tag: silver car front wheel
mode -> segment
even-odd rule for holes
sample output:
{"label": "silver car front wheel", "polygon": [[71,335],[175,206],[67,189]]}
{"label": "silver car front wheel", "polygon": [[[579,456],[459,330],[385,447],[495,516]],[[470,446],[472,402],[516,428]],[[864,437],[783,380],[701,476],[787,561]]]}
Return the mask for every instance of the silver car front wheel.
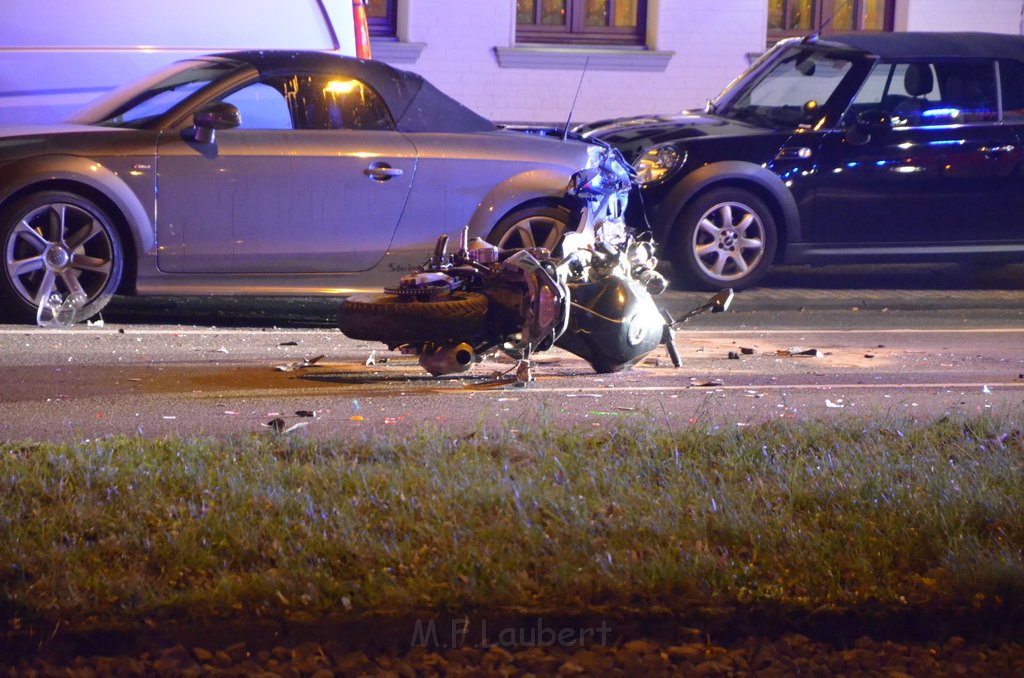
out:
{"label": "silver car front wheel", "polygon": [[3,244],[2,274],[0,278],[0,297],[5,319],[21,322],[33,322],[41,304],[52,298],[67,299],[72,296],[82,301],[75,316],[78,321],[95,315],[107,304],[120,282],[123,268],[123,258],[120,238],[110,218],[92,201],[71,193],[52,191],[31,195],[15,203],[0,216],[0,240]]}

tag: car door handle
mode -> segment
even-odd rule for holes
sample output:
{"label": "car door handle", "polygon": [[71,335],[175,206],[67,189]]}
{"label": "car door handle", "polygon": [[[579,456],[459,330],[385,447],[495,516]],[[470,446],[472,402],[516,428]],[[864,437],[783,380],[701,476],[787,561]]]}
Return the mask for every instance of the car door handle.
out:
{"label": "car door handle", "polygon": [[1001,157],[1014,151],[1016,147],[1012,144],[998,146],[990,145],[983,146],[982,150],[986,159],[995,159]]}
{"label": "car door handle", "polygon": [[384,162],[377,162],[372,164],[364,170],[364,174],[377,181],[386,181],[392,178],[402,176],[404,171],[398,168],[394,168]]}

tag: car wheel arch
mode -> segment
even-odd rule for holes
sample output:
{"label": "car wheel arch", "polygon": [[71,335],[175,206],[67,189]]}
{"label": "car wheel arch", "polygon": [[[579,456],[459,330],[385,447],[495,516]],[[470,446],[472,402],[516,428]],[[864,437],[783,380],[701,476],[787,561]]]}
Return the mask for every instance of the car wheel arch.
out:
{"label": "car wheel arch", "polygon": [[470,234],[488,237],[496,226],[515,212],[535,206],[544,206],[557,207],[562,200],[571,171],[559,169],[532,169],[509,177],[493,188],[482,199],[469,220]]}
{"label": "car wheel arch", "polygon": [[151,252],[156,246],[156,234],[151,214],[152,205],[148,210],[136,195],[120,177],[101,163],[85,157],[61,155],[46,155],[32,158],[8,166],[9,182],[0,192],[0,207],[29,193],[53,189],[77,192],[97,202],[104,202],[109,208],[111,216],[120,220],[119,226],[127,230],[120,235],[139,253]]}
{"label": "car wheel arch", "polygon": [[779,242],[774,261],[779,263],[784,256],[785,246],[789,241],[800,241],[800,218],[796,202],[783,181],[776,175],[762,166],[743,161],[727,161],[705,165],[689,174],[673,187],[662,203],[672,206],[667,210],[659,210],[653,223],[656,236],[666,244],[667,251],[672,251],[678,234],[677,223],[689,206],[709,191],[729,186],[750,191],[760,198],[772,213],[776,225]]}

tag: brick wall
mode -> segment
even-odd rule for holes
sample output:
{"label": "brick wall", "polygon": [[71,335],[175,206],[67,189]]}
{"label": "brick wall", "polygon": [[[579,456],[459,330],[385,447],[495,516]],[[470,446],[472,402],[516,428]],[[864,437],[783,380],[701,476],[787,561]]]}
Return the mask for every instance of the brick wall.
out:
{"label": "brick wall", "polygon": [[[399,30],[402,41],[423,44],[416,62],[395,64],[423,74],[438,87],[493,120],[564,123],[582,76],[582,86],[572,119],[580,121],[699,107],[732,80],[748,64],[748,54],[760,52],[765,48],[767,0],[649,0],[648,49],[658,53],[672,53],[664,70],[605,70],[591,66],[584,75],[581,65],[513,68],[500,66],[495,49],[514,47],[514,0],[399,0]],[[1023,0],[897,0],[897,28],[904,30],[978,30],[1019,33]]]}

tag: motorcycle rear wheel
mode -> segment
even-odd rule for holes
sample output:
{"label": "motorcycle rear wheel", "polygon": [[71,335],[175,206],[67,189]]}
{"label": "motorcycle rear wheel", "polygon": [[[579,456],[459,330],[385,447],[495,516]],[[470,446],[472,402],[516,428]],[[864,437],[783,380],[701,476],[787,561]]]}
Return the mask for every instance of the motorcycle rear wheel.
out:
{"label": "motorcycle rear wheel", "polygon": [[363,294],[350,296],[341,303],[338,319],[341,331],[350,338],[379,341],[391,344],[418,342],[446,343],[467,341],[471,343],[487,336],[487,321],[488,299],[482,294],[471,292],[455,292],[449,295],[437,296],[422,300],[411,297],[386,294]]}

